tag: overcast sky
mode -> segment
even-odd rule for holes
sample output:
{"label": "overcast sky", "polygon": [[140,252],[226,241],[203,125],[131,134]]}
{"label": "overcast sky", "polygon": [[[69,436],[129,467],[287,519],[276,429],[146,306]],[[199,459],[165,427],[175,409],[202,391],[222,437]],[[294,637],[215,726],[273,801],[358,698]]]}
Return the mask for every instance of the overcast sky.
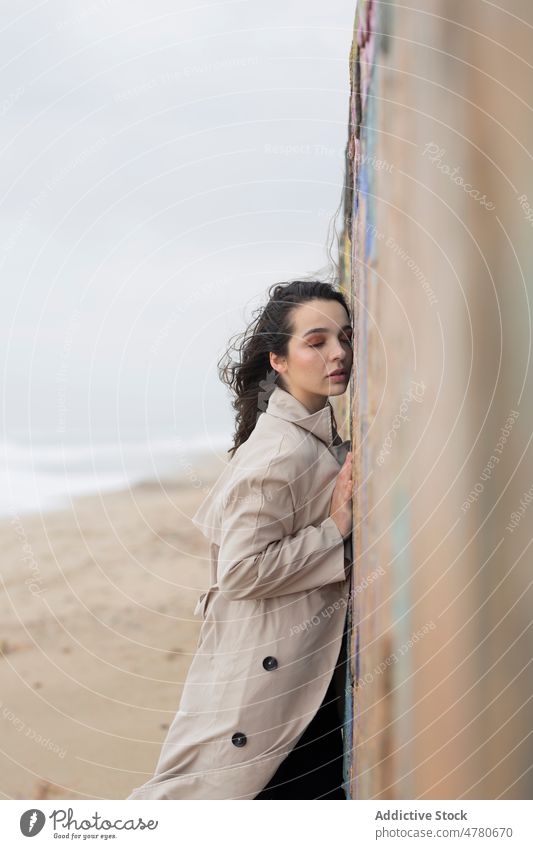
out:
{"label": "overcast sky", "polygon": [[242,328],[270,284],[324,267],[327,226],[341,199],[349,97],[348,61],[356,0],[259,2],[244,0],[208,3],[161,0],[55,0],[33,3],[13,0],[3,5],[1,97],[0,209],[2,429],[6,435],[62,433],[62,438],[91,438],[222,432],[233,426],[227,393],[217,379],[216,362],[230,336]]}

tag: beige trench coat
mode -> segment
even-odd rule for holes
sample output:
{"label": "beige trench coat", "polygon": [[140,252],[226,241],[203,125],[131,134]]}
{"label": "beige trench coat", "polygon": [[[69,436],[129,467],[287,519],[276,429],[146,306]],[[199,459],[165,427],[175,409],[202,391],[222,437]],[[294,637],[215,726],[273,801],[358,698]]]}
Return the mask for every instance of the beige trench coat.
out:
{"label": "beige trench coat", "polygon": [[[203,617],[197,648],[185,682],[178,710],[164,741],[153,778],[132,791],[128,799],[253,799],[263,788],[298,741],[322,703],[341,651],[348,599],[351,558],[351,536],[344,538],[329,515],[331,496],[341,466],[350,447],[333,429],[331,404],[312,414],[293,396],[276,385],[249,439],[238,448],[192,520],[210,542],[210,588],[200,596],[195,612]],[[335,682],[342,699],[344,676]]]}

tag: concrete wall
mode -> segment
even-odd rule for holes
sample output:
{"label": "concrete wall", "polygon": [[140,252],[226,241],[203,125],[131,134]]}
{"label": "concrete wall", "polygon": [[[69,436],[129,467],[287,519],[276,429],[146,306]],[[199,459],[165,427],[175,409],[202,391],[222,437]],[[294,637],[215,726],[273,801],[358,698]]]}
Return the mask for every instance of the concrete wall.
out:
{"label": "concrete wall", "polygon": [[352,90],[346,174],[344,287],[353,305],[356,330],[356,359],[351,404],[354,451],[354,587],[352,613],[352,700],[345,733],[347,774],[352,798],[531,798],[533,788],[531,698],[533,694],[531,609],[533,489],[530,340],[533,205],[532,132],[532,69],[529,63],[533,10],[525,1],[513,0],[503,11],[484,1],[415,0],[406,7],[392,3],[358,3],[350,66]]}

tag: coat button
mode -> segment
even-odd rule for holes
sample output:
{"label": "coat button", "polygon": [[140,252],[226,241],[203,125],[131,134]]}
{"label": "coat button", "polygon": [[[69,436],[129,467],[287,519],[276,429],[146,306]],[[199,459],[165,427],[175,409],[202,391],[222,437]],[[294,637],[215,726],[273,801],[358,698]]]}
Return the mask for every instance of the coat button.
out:
{"label": "coat button", "polygon": [[272,656],[268,656],[263,659],[262,664],[265,670],[269,671],[278,668],[278,662],[276,658]]}
{"label": "coat button", "polygon": [[245,734],[241,732],[237,732],[232,735],[232,742],[235,746],[240,747],[244,746],[247,742],[247,738]]}

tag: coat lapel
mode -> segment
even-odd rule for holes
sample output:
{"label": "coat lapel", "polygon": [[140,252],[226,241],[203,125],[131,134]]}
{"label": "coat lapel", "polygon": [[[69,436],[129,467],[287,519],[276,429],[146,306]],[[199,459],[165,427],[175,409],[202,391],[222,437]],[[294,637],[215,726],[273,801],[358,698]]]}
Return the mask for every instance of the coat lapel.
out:
{"label": "coat lapel", "polygon": [[333,442],[332,408],[329,399],[324,407],[311,414],[300,401],[279,386],[275,387],[269,399],[266,411],[268,415],[290,421],[311,432],[327,445]]}
{"label": "coat lapel", "polygon": [[322,409],[310,414],[306,407],[297,399],[279,386],[275,386],[269,398],[265,414],[290,421],[312,433],[326,445],[328,449],[342,465],[349,450],[350,440],[342,441],[333,423],[333,410],[329,399]]}
{"label": "coat lapel", "polygon": [[[304,405],[293,396],[277,385],[269,396],[267,409],[260,414],[289,421],[311,433],[321,441],[325,447],[342,467],[350,447],[350,441],[342,441],[333,424],[333,412],[329,399],[324,407],[314,413],[310,413]],[[193,523],[209,541],[220,544],[220,504],[223,498],[224,489],[231,477],[231,471],[238,462],[237,453],[229,462],[191,519]],[[207,602],[207,596],[200,600]]]}

